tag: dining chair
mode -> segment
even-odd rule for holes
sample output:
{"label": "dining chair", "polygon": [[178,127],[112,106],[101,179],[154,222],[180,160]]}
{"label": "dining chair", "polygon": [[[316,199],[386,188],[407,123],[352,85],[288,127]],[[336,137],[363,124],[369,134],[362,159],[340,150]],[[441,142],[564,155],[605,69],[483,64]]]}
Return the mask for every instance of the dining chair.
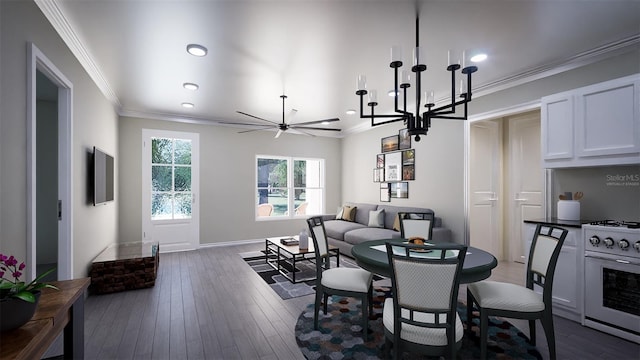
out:
{"label": "dining chair", "polygon": [[420,237],[426,240],[430,240],[432,237],[432,233],[434,222],[434,214],[425,212],[399,212],[398,214],[400,221],[400,226],[401,238],[408,239],[412,237]]}
{"label": "dining chair", "polygon": [[373,274],[361,268],[331,267],[328,244],[325,231],[323,219],[321,216],[307,218],[309,230],[314,246],[315,251],[316,279],[316,294],[314,308],[314,329],[318,330],[318,324],[319,312],[322,300],[324,300],[323,312],[326,316],[327,311],[328,295],[334,295],[347,296],[360,299],[362,303],[362,326],[363,338],[366,339],[368,332],[368,319],[372,314],[372,282]]}
{"label": "dining chair", "polygon": [[[526,286],[485,280],[467,285],[467,328],[471,330],[473,309],[474,305],[478,309],[480,321],[480,336],[481,358],[486,359],[488,316],[497,316],[512,318],[529,320],[530,343],[535,346],[536,341],[535,320],[540,319],[545,332],[549,349],[550,359],[556,359],[555,339],[552,310],[552,291],[554,274],[561,247],[567,235],[568,230],[557,227],[538,224],[536,228],[529,253],[526,271]],[[534,290],[534,285],[540,286],[542,290],[542,295]]]}
{"label": "dining chair", "polygon": [[443,356],[447,358],[455,359],[457,350],[462,346],[463,326],[457,311],[457,303],[460,275],[467,248],[466,246],[454,244],[441,244],[429,246],[386,242],[388,260],[391,265],[392,297],[385,300],[383,310],[383,320],[385,336],[384,354],[387,358],[393,346],[393,359],[400,359],[403,352],[415,352],[433,356]]}
{"label": "dining chair", "polygon": [[262,203],[264,204],[259,204],[257,207],[257,212],[258,216],[270,216],[273,210],[273,205],[269,203]]}

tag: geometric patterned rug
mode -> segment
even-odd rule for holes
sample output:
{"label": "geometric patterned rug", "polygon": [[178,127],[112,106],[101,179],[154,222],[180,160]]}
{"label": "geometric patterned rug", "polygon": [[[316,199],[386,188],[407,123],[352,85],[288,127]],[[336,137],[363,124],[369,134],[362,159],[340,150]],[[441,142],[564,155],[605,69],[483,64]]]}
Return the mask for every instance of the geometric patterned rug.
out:
{"label": "geometric patterned rug", "polygon": [[[384,299],[390,295],[390,288],[380,287],[374,287],[374,308],[373,315],[369,320],[369,336],[366,342],[362,340],[361,313],[361,308],[359,299],[340,296],[329,296],[328,312],[327,316],[320,310],[319,323],[319,330],[313,330],[313,303],[308,305],[298,318],[295,329],[296,340],[305,358],[310,359],[383,359],[384,331],[382,323],[382,306]],[[487,355],[487,359],[542,359],[541,355],[534,346],[530,345],[526,336],[515,327],[507,321],[498,318],[490,317],[489,321]],[[457,353],[458,359],[478,359],[480,355],[480,343],[477,313],[474,314],[474,324],[471,331],[466,330],[466,305],[458,303],[458,312],[465,329],[462,347]],[[403,359],[431,359],[428,357],[406,353]]]}

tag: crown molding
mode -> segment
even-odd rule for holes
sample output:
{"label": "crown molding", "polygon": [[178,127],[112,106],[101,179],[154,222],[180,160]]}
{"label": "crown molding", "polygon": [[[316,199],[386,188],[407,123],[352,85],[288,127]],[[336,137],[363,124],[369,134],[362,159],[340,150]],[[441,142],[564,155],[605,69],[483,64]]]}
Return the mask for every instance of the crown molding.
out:
{"label": "crown molding", "polygon": [[103,94],[113,105],[117,109],[121,107],[120,101],[100,69],[91,56],[89,52],[82,43],[61,9],[57,0],[34,0],[34,1],[68,47]]}

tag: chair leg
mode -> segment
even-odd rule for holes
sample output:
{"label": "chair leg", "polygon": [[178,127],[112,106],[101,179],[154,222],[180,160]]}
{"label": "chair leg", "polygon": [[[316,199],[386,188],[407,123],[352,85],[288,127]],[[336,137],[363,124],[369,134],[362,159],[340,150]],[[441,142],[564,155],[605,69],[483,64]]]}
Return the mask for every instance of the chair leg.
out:
{"label": "chair leg", "polygon": [[551,311],[545,311],[541,320],[545,333],[548,345],[550,357],[551,360],[555,360],[556,358],[555,336],[554,332],[553,317]]}
{"label": "chair leg", "polygon": [[328,298],[328,294],[326,293],[324,293],[324,306],[323,308],[325,316],[327,314]]}
{"label": "chair leg", "polygon": [[487,354],[488,322],[488,314],[479,307],[478,307],[480,315],[480,334],[479,332],[480,340],[481,353],[480,358],[483,360],[487,358]]}
{"label": "chair leg", "polygon": [[363,328],[362,332],[363,340],[366,342],[368,338],[368,311],[369,305],[368,298],[367,294],[362,297],[362,324]]}
{"label": "chair leg", "polygon": [[[536,345],[536,331],[535,320],[529,320],[528,323],[529,321],[530,340],[530,344],[534,346]],[[545,332],[546,334],[546,329]]]}
{"label": "chair leg", "polygon": [[373,316],[373,299],[372,297],[373,287],[374,286],[370,285],[368,293],[369,307],[369,315],[370,317]]}
{"label": "chair leg", "polygon": [[317,288],[316,290],[316,294],[314,308],[314,330],[318,330],[318,320],[322,297],[322,290]]}
{"label": "chair leg", "polygon": [[472,295],[470,291],[467,289],[467,331],[470,332],[472,331],[472,327],[473,321],[472,323],[473,309],[473,304],[474,300]]}
{"label": "chair leg", "polygon": [[385,336],[385,342],[383,352],[383,357],[384,359],[388,359],[390,357],[391,353],[392,342],[389,338]]}

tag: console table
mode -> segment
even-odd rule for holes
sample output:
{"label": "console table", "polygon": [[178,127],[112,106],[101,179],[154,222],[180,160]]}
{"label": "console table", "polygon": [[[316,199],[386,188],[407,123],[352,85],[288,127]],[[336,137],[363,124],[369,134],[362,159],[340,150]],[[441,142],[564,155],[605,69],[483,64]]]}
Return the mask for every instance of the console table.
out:
{"label": "console table", "polygon": [[41,296],[35,313],[31,320],[18,329],[0,332],[0,342],[1,346],[0,359],[40,359],[62,331],[64,331],[64,358],[84,359],[84,301],[85,293],[90,283],[90,278],[82,278],[73,280],[50,282],[60,290],[45,288],[41,290]]}
{"label": "console table", "polygon": [[108,247],[93,260],[90,272],[89,274],[92,282],[92,291],[101,294],[150,287],[154,287],[159,261],[159,246],[158,242],[133,242],[127,243],[114,244]]}

